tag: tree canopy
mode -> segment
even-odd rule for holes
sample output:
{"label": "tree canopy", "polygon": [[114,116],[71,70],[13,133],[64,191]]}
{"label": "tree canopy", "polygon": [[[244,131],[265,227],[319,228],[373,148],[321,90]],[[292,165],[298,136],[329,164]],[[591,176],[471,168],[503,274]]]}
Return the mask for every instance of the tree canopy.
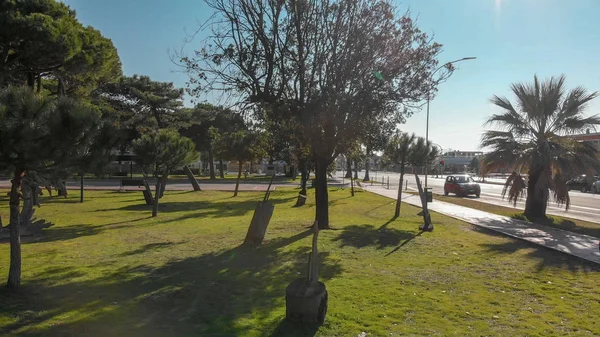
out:
{"label": "tree canopy", "polygon": [[146,134],[133,142],[133,149],[136,155],[136,162],[142,166],[156,168],[161,172],[165,171],[169,171],[193,162],[197,157],[194,144],[189,138],[181,136],[177,131],[169,129],[161,129],[159,132]]}
{"label": "tree canopy", "polygon": [[38,95],[28,87],[9,87],[0,90],[0,170],[10,168],[14,169],[10,199],[10,233],[11,255],[8,283],[9,288],[18,288],[20,284],[21,267],[20,222],[20,191],[23,180],[30,175],[35,177],[36,173],[68,168],[77,162],[71,159],[90,145],[100,123],[100,114],[97,109],[85,105],[73,99],[64,97],[52,99]]}
{"label": "tree canopy", "polygon": [[83,104],[73,99],[67,98],[52,99],[37,95],[26,87],[10,87],[0,90],[0,164],[4,170],[9,166],[21,169],[42,171],[51,168],[59,168],[68,164],[74,164],[69,157],[84,147],[88,146],[95,135],[100,124],[100,112],[93,107]]}
{"label": "tree canopy", "polygon": [[118,54],[111,41],[91,27],[85,27],[78,22],[74,11],[63,3],[53,0],[5,0],[0,3],[0,87],[9,84],[21,85],[26,84],[33,88],[37,81],[39,92],[44,78],[55,94],[75,94],[80,91],[89,93],[97,84],[116,80],[121,74],[121,66]]}
{"label": "tree canopy", "polygon": [[[208,5],[216,11],[210,36],[193,57],[182,56],[181,60],[191,76],[190,83],[193,93],[215,90],[226,92],[242,101],[264,107],[265,116],[270,120],[292,119],[298,126],[296,132],[302,134],[310,148],[316,165],[317,185],[317,220],[323,229],[329,225],[326,171],[338,154],[345,152],[345,147],[366,133],[365,124],[400,117],[435,89],[430,75],[437,65],[436,57],[442,48],[426,34],[420,31],[408,14],[397,17],[396,10],[388,1],[382,0],[270,1],[265,0],[249,1],[209,0]],[[373,76],[374,70],[381,76]]]}
{"label": "tree canopy", "polygon": [[181,129],[189,126],[192,112],[188,109],[183,108],[183,89],[178,89],[170,82],[162,82],[154,81],[147,76],[135,75],[131,77],[122,77],[117,83],[109,83],[98,88],[94,93],[96,103],[105,109],[120,133],[123,151],[130,145],[132,141],[147,132],[155,132],[161,128]]}

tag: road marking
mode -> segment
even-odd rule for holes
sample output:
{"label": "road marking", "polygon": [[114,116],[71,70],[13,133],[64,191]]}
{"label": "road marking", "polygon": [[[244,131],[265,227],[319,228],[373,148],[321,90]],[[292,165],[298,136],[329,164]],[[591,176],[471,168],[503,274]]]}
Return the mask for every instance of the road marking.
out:
{"label": "road marking", "polygon": [[[586,210],[596,211],[600,211],[600,208],[596,208],[590,207],[580,206],[571,204],[570,207],[571,208],[576,208]],[[496,194],[484,193],[482,191],[481,195],[485,195],[496,199],[500,199],[505,201],[509,200],[506,198],[502,198],[502,196],[494,195]],[[550,206],[550,205],[547,207],[552,207],[560,209],[559,207]],[[523,203],[525,202],[523,201],[518,201]]]}

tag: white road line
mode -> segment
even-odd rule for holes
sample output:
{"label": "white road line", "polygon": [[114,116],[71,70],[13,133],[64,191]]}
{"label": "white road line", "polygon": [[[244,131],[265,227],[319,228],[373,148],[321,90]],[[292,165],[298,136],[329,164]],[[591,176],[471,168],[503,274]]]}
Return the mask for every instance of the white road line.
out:
{"label": "white road line", "polygon": [[[599,211],[600,211],[600,207],[598,208],[588,207],[575,205],[571,204],[570,207],[571,209],[575,208],[584,210]],[[484,195],[495,199],[507,201],[507,198],[503,199],[502,196],[494,195],[496,194],[484,193],[482,191],[481,195]],[[560,207],[548,206],[550,207],[558,209],[560,209]]]}

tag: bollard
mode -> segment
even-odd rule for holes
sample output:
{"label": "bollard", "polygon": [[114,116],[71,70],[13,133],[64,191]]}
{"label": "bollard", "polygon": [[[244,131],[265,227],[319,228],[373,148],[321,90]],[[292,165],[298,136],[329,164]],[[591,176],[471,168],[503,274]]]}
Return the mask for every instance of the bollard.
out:
{"label": "bollard", "polygon": [[389,179],[389,175],[387,178],[387,188],[389,191],[390,186]]}
{"label": "bollard", "polygon": [[405,191],[407,191],[408,187],[408,180],[406,180],[405,183]]}
{"label": "bollard", "polygon": [[384,183],[384,178],[382,175],[382,183],[381,183],[383,187]]}

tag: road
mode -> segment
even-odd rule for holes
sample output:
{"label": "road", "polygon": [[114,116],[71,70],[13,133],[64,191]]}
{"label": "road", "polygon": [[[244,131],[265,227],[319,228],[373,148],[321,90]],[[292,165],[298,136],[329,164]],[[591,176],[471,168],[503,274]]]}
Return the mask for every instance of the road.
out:
{"label": "road", "polygon": [[[569,191],[571,202],[570,209],[566,212],[564,206],[558,206],[552,203],[548,204],[548,214],[600,223],[600,194],[582,193],[578,191]],[[469,198],[479,201],[501,206],[512,207],[514,206],[501,196],[503,185],[481,183],[481,197],[477,199],[473,196]],[[389,176],[390,185],[390,189],[397,189],[399,182],[399,174],[392,172],[372,172],[369,177],[381,184],[382,176],[386,187]],[[443,194],[443,186],[446,179],[438,178],[432,178],[431,175],[428,179],[428,187],[432,188],[433,192],[439,194]],[[408,180],[408,188],[416,191],[416,183],[414,175],[405,175],[405,181]],[[517,203],[516,209],[524,209],[524,200]],[[338,171],[337,175],[341,180],[342,172]],[[359,177],[363,178],[364,172],[359,172]],[[424,176],[420,176],[421,183],[424,183]]]}

